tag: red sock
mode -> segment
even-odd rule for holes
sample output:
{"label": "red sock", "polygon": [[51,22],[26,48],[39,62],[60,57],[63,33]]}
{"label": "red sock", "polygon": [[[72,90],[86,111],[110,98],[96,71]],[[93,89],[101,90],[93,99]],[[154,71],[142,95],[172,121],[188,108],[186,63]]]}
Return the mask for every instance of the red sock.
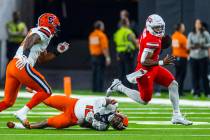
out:
{"label": "red sock", "polygon": [[1,101],[3,102],[0,102],[0,112],[8,108],[9,106],[5,101]]}
{"label": "red sock", "polygon": [[37,92],[32,98],[26,105],[31,109],[37,105],[42,102],[50,96],[51,94],[44,92]]}

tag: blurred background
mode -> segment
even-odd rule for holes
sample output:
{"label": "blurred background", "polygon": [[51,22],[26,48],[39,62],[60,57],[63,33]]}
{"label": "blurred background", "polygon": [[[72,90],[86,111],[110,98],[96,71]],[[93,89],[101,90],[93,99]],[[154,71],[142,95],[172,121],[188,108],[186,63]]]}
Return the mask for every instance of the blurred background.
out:
{"label": "blurred background", "polygon": [[[89,51],[89,35],[94,30],[93,27],[95,21],[100,20],[104,22],[105,28],[104,32],[108,39],[108,43],[111,60],[111,64],[105,68],[104,84],[103,89],[104,90],[109,86],[113,78],[119,78],[119,65],[117,57],[116,45],[114,42],[114,33],[120,28],[119,22],[121,19],[120,14],[122,10],[127,11],[130,24],[130,27],[138,38],[145,26],[145,19],[151,14],[156,13],[162,16],[166,23],[166,34],[172,35],[174,33],[175,27],[178,23],[184,23],[186,31],[184,33],[186,37],[193,29],[195,20],[200,19],[205,30],[208,31],[208,27],[210,23],[210,4],[209,0],[131,0],[56,0],[0,0],[0,61],[0,76],[1,80],[0,82],[1,88],[3,88],[5,77],[5,69],[8,62],[7,52],[8,40],[7,23],[13,19],[14,12],[18,11],[20,15],[20,20],[26,24],[27,30],[35,26],[36,26],[38,17],[43,13],[47,12],[51,12],[55,14],[60,18],[61,24],[61,32],[59,36],[51,41],[51,47],[62,41],[66,41],[70,43],[71,49],[67,52],[48,63],[37,66],[37,68],[46,78],[54,90],[55,89],[63,89],[63,76],[70,76],[72,80],[72,87],[76,90],[91,90],[93,85],[93,70],[90,52]],[[186,65],[187,69],[186,75],[184,78],[184,91],[193,91],[192,80],[192,75],[189,58]],[[171,47],[162,53],[160,57],[172,52]],[[166,67],[175,74],[176,70],[174,66]],[[202,92],[203,90],[202,78],[197,81],[201,81],[200,88]],[[161,87],[158,87],[156,91],[165,90]],[[134,62],[137,53],[137,49],[134,53]],[[135,66],[134,66],[132,71],[134,70]]]}

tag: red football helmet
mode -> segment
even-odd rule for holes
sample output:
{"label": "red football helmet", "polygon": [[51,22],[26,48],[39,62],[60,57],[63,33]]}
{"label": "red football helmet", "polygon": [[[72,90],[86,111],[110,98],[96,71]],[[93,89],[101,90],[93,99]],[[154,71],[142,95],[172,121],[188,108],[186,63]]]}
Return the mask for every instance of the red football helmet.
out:
{"label": "red football helmet", "polygon": [[60,24],[60,22],[57,16],[51,13],[45,13],[41,15],[38,19],[38,26],[41,26],[46,27],[50,30],[52,34],[56,34],[59,30]]}

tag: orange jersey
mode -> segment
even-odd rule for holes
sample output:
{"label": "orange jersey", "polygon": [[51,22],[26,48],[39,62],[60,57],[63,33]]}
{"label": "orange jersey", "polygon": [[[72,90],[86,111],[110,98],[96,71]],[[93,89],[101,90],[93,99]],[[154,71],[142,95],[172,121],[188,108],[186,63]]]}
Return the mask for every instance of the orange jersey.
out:
{"label": "orange jersey", "polygon": [[106,34],[99,30],[94,30],[89,36],[89,50],[91,55],[96,55],[94,56],[102,55],[103,53],[103,49],[107,48],[109,47],[108,43],[108,39],[106,35]]}
{"label": "orange jersey", "polygon": [[187,39],[185,35],[181,33],[176,31],[172,36],[172,54],[177,57],[187,58],[188,56],[187,41]]}

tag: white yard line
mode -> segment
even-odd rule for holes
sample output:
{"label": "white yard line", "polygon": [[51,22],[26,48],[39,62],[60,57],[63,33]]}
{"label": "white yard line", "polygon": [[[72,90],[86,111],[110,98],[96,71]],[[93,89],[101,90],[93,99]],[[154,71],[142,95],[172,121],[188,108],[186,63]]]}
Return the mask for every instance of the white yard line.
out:
{"label": "white yard line", "polygon": [[[150,110],[169,110],[169,111],[173,109],[171,108],[158,108],[148,107],[146,108],[119,108],[120,110],[133,111]],[[183,110],[209,110],[210,112],[210,108],[209,107],[201,108],[192,108],[188,107],[190,108],[180,108]]]}
{"label": "white yard line", "polygon": [[[156,108],[145,106],[145,108],[127,108],[119,107],[119,110],[124,111],[148,111],[152,110],[163,111],[163,110],[167,111],[171,111],[173,109],[171,108]],[[202,108],[190,108],[192,107],[187,108],[183,108],[181,107],[182,110],[189,110],[198,111],[209,110],[210,112],[210,108],[206,107]],[[38,107],[34,108],[34,110],[45,111],[53,111],[53,108],[51,108],[47,106],[43,107]],[[20,109],[21,108],[16,106],[14,107],[13,107],[9,110],[12,111],[14,110],[15,111]],[[23,106],[22,104],[21,106]]]}
{"label": "white yard line", "polygon": [[[168,128],[164,127],[165,128],[160,127],[156,127],[144,128],[135,128],[129,127],[124,131],[129,130],[160,130],[158,131],[165,130],[183,130],[181,131],[186,130],[210,130],[210,128],[204,128],[206,127],[200,128],[193,128],[189,127],[177,128],[166,127]],[[66,128],[62,130],[85,130],[87,129],[88,131],[88,128],[74,128],[68,127],[70,128]],[[57,130],[54,128],[46,128],[44,129],[51,130]],[[7,127],[0,127],[0,129],[5,129],[9,127]],[[109,130],[113,130],[111,127]]]}
{"label": "white yard line", "polygon": [[[151,117],[143,116],[145,117],[140,117],[136,116],[138,117],[130,116],[129,115],[129,119],[155,119],[153,120],[158,119],[171,119],[171,117],[157,117],[159,116],[155,117]],[[28,115],[29,118],[46,118],[51,116],[53,115],[39,115],[31,116],[33,115]],[[209,116],[195,117],[191,117],[189,116],[186,118],[195,119],[201,120],[206,119],[210,120],[210,117]],[[14,116],[10,115],[4,115],[0,116],[0,118],[9,119],[10,118],[14,118]],[[1,125],[1,121],[0,123]]]}
{"label": "white yard line", "polygon": [[[180,105],[188,106],[203,107],[210,107],[210,101],[203,101],[187,100],[180,100]],[[153,104],[172,105],[171,104],[171,103],[169,99],[163,99],[157,98],[153,98],[150,103]],[[134,103],[134,101],[127,97],[112,97],[114,98],[120,102],[125,102]],[[103,96],[99,96],[83,95],[74,95],[73,93],[72,97],[79,98],[92,98],[105,97]],[[20,92],[18,95],[18,97],[31,98],[32,96],[32,94],[25,92]],[[4,95],[3,91],[0,91],[0,97],[3,97]],[[56,94],[52,94],[55,95],[59,93],[54,93]],[[58,94],[61,95],[65,95],[63,94]]]}
{"label": "white yard line", "polygon": [[[41,118],[45,119],[52,116],[53,115],[45,116],[47,115],[43,116],[28,116],[28,118]],[[15,117],[11,115],[9,116],[0,116],[0,119],[3,119],[1,118],[6,119],[13,119]],[[0,121],[0,123],[1,123],[1,122]]]}
{"label": "white yard line", "polygon": [[[157,117],[159,116],[155,117],[150,117],[144,116],[145,117],[140,117],[136,116],[138,117],[130,116],[129,115],[129,119],[169,119],[172,117]],[[188,116],[187,118],[194,119],[202,119],[200,120],[206,119],[210,119],[210,117],[208,116],[196,117],[192,117]]]}
{"label": "white yard line", "polygon": [[[169,114],[173,114],[170,112],[126,112],[127,115],[134,114],[134,115],[137,114],[141,114],[145,115],[150,114],[155,114],[153,115],[158,114],[164,114],[168,115]],[[45,115],[57,115],[61,113],[59,112],[34,112],[32,111],[27,114],[34,115],[42,115],[40,116]],[[210,114],[210,112],[186,112],[183,114],[193,114],[206,115]],[[3,111],[5,112],[0,112],[0,114],[12,114],[16,111]]]}
{"label": "white yard line", "polygon": [[128,137],[133,136],[137,136],[152,137],[170,137],[168,136],[175,137],[210,137],[210,134],[208,135],[209,134],[193,135],[194,134],[190,135],[189,134],[183,135],[178,135],[180,134],[174,135],[166,135],[162,134],[161,136],[161,134],[157,135],[149,134],[150,135],[142,134],[133,133],[125,134],[121,134],[123,133],[117,134],[109,134],[111,133],[105,134],[100,133],[96,134],[87,134],[81,133],[83,134],[79,133],[81,134],[76,133],[64,134],[60,135],[62,134],[49,133],[45,134],[47,133],[38,134],[28,133],[19,134],[21,133],[16,134],[12,133],[8,134],[0,134],[0,136],[60,136],[58,137],[63,136],[77,136],[81,137],[86,136],[130,136]]}
{"label": "white yard line", "polygon": [[[32,115],[41,115],[39,116],[48,115],[57,115],[61,113],[59,112],[32,112],[32,111],[27,114]],[[16,111],[3,111],[5,112],[0,112],[0,114],[12,114]]]}
{"label": "white yard line", "polygon": [[[166,114],[164,115],[173,114],[170,112],[126,112],[127,115],[132,114],[145,114],[143,115],[150,114],[155,114],[153,115],[158,114]],[[210,112],[183,112],[183,114],[193,114],[202,115],[206,115],[210,114]]]}
{"label": "white yard line", "polygon": [[[151,114],[164,114],[168,115],[169,114],[173,114],[170,112],[127,112],[125,113],[129,115],[131,114],[135,114],[133,115],[138,114],[144,114],[142,115]],[[32,115],[42,115],[40,116],[45,115],[57,115],[61,113],[59,112],[34,112],[32,111],[27,114]],[[210,112],[186,112],[183,114],[193,114],[206,115],[210,114]],[[3,111],[5,112],[0,112],[0,114],[12,114],[16,111]]]}
{"label": "white yard line", "polygon": [[[133,123],[143,125],[171,125],[172,124],[171,121],[129,121],[129,123]],[[210,123],[206,122],[193,122],[193,125],[210,125]]]}

